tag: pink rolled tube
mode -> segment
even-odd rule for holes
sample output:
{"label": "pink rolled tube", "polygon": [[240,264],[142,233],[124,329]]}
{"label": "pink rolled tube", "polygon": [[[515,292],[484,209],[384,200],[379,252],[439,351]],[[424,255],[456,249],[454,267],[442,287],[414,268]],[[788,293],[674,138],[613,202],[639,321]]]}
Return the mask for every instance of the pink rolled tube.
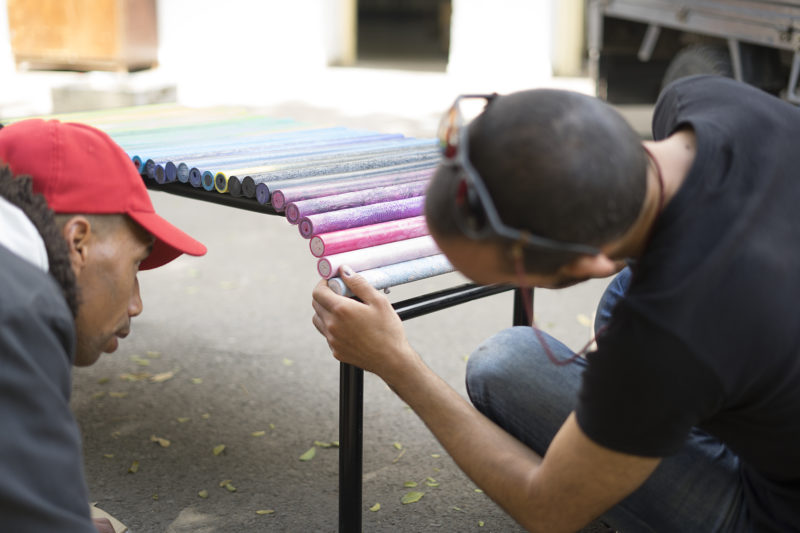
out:
{"label": "pink rolled tube", "polygon": [[424,215],[410,218],[395,220],[371,225],[358,227],[317,235],[310,239],[309,244],[312,255],[319,257],[336,254],[349,251],[422,236],[429,234]]}
{"label": "pink rolled tube", "polygon": [[319,260],[317,268],[319,273],[323,278],[328,279],[338,274],[340,265],[348,265],[356,271],[365,270],[408,261],[441,253],[432,237],[424,236],[342,253],[324,257]]}

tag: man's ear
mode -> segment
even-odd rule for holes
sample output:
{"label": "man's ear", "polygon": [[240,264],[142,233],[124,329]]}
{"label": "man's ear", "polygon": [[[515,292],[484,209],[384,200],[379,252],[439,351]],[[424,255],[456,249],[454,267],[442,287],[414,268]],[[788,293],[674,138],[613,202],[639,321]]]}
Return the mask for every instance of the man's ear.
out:
{"label": "man's ear", "polygon": [[617,273],[624,267],[624,263],[613,260],[603,253],[595,255],[582,255],[561,268],[559,272],[567,276],[578,279],[597,278],[604,278]]}
{"label": "man's ear", "polygon": [[75,215],[67,220],[62,229],[62,235],[66,242],[69,250],[70,261],[73,271],[77,277],[85,266],[88,256],[89,246],[92,236],[92,230],[90,222],[86,217],[79,215]]}

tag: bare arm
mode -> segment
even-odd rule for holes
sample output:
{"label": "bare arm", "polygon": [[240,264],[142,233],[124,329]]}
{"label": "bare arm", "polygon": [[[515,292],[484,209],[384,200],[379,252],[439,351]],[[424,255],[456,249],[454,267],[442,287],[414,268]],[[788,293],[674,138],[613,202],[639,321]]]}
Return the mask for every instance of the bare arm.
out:
{"label": "bare arm", "polygon": [[377,374],[418,414],[464,472],[495,501],[528,530],[553,532],[579,529],[641,485],[659,463],[658,458],[644,458],[616,452],[595,444],[581,431],[572,413],[559,431],[543,459],[486,418],[428,368],[406,340],[402,324],[386,298],[358,276],[344,279],[363,303],[338,296],[328,289],[324,281],[315,288],[313,295],[314,325],[326,338],[336,358]]}

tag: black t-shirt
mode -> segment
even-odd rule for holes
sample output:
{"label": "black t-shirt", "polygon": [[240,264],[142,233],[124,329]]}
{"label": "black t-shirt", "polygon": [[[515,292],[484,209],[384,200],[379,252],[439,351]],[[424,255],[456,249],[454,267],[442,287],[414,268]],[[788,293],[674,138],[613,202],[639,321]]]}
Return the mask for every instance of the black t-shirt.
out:
{"label": "black t-shirt", "polygon": [[595,442],[618,451],[645,456],[665,456],[677,451],[694,425],[719,438],[740,456],[751,517],[765,530],[786,531],[800,526],[800,109],[749,86],[723,78],[702,76],[680,80],[664,90],[656,106],[653,124],[654,139],[662,139],[687,126],[695,131],[697,156],[682,186],[660,216],[645,252],[636,265],[628,295],[615,307],[609,327],[598,340],[598,351],[589,355],[577,409],[578,422],[585,433]]}

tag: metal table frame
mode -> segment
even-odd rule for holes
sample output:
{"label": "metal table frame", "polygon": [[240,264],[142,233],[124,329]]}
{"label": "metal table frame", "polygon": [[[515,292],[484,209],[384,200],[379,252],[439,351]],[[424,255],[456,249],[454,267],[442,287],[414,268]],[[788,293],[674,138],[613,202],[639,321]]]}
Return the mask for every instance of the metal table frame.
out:
{"label": "metal table frame", "polygon": [[[363,419],[363,370],[345,363],[340,363],[339,442],[339,533],[360,533],[362,528]],[[477,299],[514,290],[514,300],[512,320],[513,325],[527,325],[521,290],[505,285],[479,286],[470,283],[422,295],[392,304],[402,321],[425,315]],[[145,179],[146,186],[150,189],[222,205],[273,215],[283,216],[268,205],[261,205],[253,199],[239,197],[207,191],[182,184],[170,184],[160,185]]]}
{"label": "metal table frame", "polygon": [[[345,363],[340,363],[340,401],[339,424],[340,438],[339,461],[339,533],[360,533],[362,529],[362,482],[363,460],[363,370]],[[514,301],[512,321],[513,325],[526,325],[527,320],[523,303],[522,291],[506,285],[480,286],[469,283],[459,286],[423,295],[395,303],[393,307],[403,321],[428,314],[457,305],[514,289]]]}

